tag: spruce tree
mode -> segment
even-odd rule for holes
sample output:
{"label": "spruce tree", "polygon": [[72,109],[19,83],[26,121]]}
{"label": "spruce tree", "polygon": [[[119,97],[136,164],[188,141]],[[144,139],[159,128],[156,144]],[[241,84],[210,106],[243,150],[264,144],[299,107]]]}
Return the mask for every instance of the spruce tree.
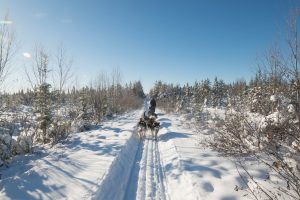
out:
{"label": "spruce tree", "polygon": [[50,125],[52,120],[51,111],[51,95],[50,91],[51,85],[46,82],[36,87],[35,92],[36,99],[35,102],[35,110],[38,115],[37,119],[38,123],[38,129],[42,130],[37,133],[36,137],[36,141],[45,143],[50,142],[50,137],[51,137],[48,132],[48,129]]}

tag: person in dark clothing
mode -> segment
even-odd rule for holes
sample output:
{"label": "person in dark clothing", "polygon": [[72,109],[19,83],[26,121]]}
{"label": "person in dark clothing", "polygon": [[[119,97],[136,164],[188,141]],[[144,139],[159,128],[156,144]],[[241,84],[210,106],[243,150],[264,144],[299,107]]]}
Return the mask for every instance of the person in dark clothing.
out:
{"label": "person in dark clothing", "polygon": [[148,113],[151,115],[155,115],[156,117],[155,110],[156,106],[156,102],[154,98],[152,98],[150,102],[150,105]]}
{"label": "person in dark clothing", "polygon": [[152,98],[150,102],[150,106],[155,108],[156,106],[156,102],[154,98]]}

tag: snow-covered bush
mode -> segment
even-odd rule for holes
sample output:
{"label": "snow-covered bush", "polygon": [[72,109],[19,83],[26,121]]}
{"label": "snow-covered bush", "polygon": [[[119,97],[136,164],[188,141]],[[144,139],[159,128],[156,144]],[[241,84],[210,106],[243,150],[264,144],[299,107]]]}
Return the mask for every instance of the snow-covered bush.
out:
{"label": "snow-covered bush", "polygon": [[3,163],[14,155],[25,153],[29,153],[32,152],[32,147],[33,143],[32,140],[32,136],[27,136],[22,133],[18,136],[17,141],[10,136],[12,135],[6,134],[0,134],[0,163]]}
{"label": "snow-covered bush", "polygon": [[[284,193],[300,199],[300,158],[299,153],[300,129],[299,122],[297,119],[297,110],[293,104],[289,104],[289,100],[283,96],[279,95],[267,97],[272,104],[269,113],[264,115],[259,113],[256,113],[263,110],[258,110],[254,113],[243,111],[228,113],[222,126],[223,128],[218,131],[210,142],[210,145],[216,149],[224,153],[236,156],[238,155],[243,156],[245,155],[254,156],[262,163],[266,164],[270,169],[270,170],[287,183],[287,190],[282,191],[280,187],[276,193],[280,194]],[[268,192],[268,189],[262,192]],[[267,103],[263,101],[259,103]]]}
{"label": "snow-covered bush", "polygon": [[0,134],[0,158],[3,162],[4,161],[11,157],[12,153],[11,155],[11,148],[12,138],[9,134],[5,133],[1,133],[3,134]]}
{"label": "snow-covered bush", "polygon": [[32,136],[30,135],[20,134],[22,135],[18,136],[16,143],[16,153],[18,154],[27,153],[31,153],[32,151],[33,143]]}
{"label": "snow-covered bush", "polygon": [[214,138],[209,142],[211,146],[218,150],[227,154],[234,155],[241,155],[250,153],[254,151],[259,148],[260,134],[259,129],[254,120],[249,117],[246,113],[235,112],[235,113],[226,114],[224,121],[217,121],[219,128],[218,133],[214,135]]}
{"label": "snow-covered bush", "polygon": [[51,124],[49,128],[49,136],[51,139],[51,143],[54,144],[63,139],[67,137],[70,132],[71,128],[71,121],[63,118],[62,116],[58,116],[56,117],[55,117]]}
{"label": "snow-covered bush", "polygon": [[17,130],[17,121],[14,115],[13,117],[11,117],[4,119],[0,119],[0,134],[6,133],[5,134],[13,135]]}
{"label": "snow-covered bush", "polygon": [[70,129],[71,132],[82,132],[91,130],[92,125],[91,124],[89,121],[81,120],[77,120],[79,119],[72,121]]}
{"label": "snow-covered bush", "polygon": [[247,98],[246,105],[248,105],[248,108],[250,112],[263,114],[264,115],[268,114],[271,110],[271,103],[270,98],[264,89],[265,88],[259,87],[253,87],[255,88],[250,88],[248,92],[247,90]]}
{"label": "snow-covered bush", "polygon": [[77,118],[78,114],[79,113],[75,110],[70,110],[68,113],[68,115],[71,120],[75,120]]}

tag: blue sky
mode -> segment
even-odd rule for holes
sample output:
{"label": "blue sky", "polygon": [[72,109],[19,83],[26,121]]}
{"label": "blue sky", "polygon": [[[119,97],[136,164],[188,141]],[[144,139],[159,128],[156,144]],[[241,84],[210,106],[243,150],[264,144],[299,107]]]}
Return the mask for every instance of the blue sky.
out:
{"label": "blue sky", "polygon": [[0,0],[0,12],[1,18],[8,10],[20,44],[20,50],[16,56],[18,72],[11,75],[9,80],[14,82],[9,87],[24,87],[23,63],[28,66],[29,60],[22,57],[24,52],[32,54],[35,44],[43,44],[50,52],[54,52],[61,41],[74,58],[74,71],[81,85],[88,84],[90,80],[95,78],[98,73],[102,71],[110,72],[112,68],[118,67],[123,75],[123,83],[132,80],[141,80],[147,92],[156,80],[162,80],[166,82],[183,84],[217,76],[227,81],[232,81],[242,78],[249,80],[255,71],[257,54],[264,52],[275,41],[279,38],[284,38],[284,22],[290,10],[292,1],[283,0],[145,0],[34,0]]}

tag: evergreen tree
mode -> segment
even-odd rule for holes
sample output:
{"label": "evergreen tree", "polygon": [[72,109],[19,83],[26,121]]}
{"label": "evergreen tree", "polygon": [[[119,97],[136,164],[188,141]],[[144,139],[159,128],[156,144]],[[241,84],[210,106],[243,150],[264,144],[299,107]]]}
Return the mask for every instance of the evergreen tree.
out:
{"label": "evergreen tree", "polygon": [[51,109],[51,95],[50,91],[51,85],[47,83],[40,84],[42,85],[36,87],[35,92],[35,98],[36,96],[35,103],[35,111],[38,115],[37,119],[38,123],[38,127],[41,131],[38,132],[35,139],[39,142],[47,143],[51,137],[48,132],[48,129],[50,125],[52,120]]}
{"label": "evergreen tree", "polygon": [[134,83],[132,87],[133,92],[135,96],[142,98],[146,97],[145,96],[144,92],[143,87],[140,81],[138,81]]}
{"label": "evergreen tree", "polygon": [[227,94],[227,90],[226,85],[223,80],[218,80],[216,76],[214,83],[212,87],[212,103],[213,107],[222,106],[226,106]]}

